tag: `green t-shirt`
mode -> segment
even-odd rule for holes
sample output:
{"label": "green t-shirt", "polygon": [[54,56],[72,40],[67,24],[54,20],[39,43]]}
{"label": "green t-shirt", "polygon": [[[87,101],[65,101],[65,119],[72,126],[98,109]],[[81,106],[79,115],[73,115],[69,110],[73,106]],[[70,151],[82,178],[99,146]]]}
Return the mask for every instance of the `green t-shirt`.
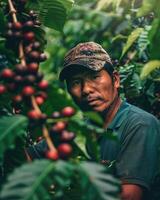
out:
{"label": "green t-shirt", "polygon": [[[147,195],[148,199],[151,200],[151,197],[149,197],[153,188],[152,188],[156,181],[158,176],[158,169],[160,164],[159,159],[160,151],[160,124],[158,120],[152,115],[137,107],[127,103],[128,102],[123,102],[111,123],[109,124],[108,129],[111,129],[118,136],[119,142],[107,139],[105,136],[100,139],[101,156],[103,163],[111,161],[116,160],[115,165],[115,171],[116,175],[121,179],[123,183],[133,184],[137,184],[143,187],[148,191],[149,191]],[[147,199],[145,196],[145,200]]]}

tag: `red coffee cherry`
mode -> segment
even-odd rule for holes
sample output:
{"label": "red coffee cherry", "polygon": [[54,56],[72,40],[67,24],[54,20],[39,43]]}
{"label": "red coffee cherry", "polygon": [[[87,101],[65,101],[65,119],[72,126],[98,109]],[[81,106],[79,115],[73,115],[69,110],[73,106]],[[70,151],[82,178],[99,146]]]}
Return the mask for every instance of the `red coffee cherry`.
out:
{"label": "red coffee cherry", "polygon": [[30,110],[27,114],[28,117],[32,120],[39,120],[41,117],[41,113],[40,113],[33,109],[34,110]]}
{"label": "red coffee cherry", "polygon": [[20,39],[22,37],[22,33],[19,31],[17,31],[13,33],[13,37],[17,38],[15,39]]}
{"label": "red coffee cherry", "polygon": [[19,22],[14,22],[13,25],[13,29],[17,30],[21,30],[22,28],[22,24]]}
{"label": "red coffee cherry", "polygon": [[1,77],[4,78],[10,79],[13,78],[14,74],[14,72],[10,69],[4,69],[1,73]]}
{"label": "red coffee cherry", "polygon": [[61,112],[62,115],[66,117],[69,117],[75,114],[75,109],[69,106],[68,106],[64,108],[63,108]]}
{"label": "red coffee cherry", "polygon": [[39,59],[40,53],[37,51],[31,51],[28,56],[29,56],[29,58],[35,61],[39,61]]}
{"label": "red coffee cherry", "polygon": [[25,86],[22,91],[22,94],[25,96],[30,96],[34,94],[35,92],[34,88],[30,86]]}
{"label": "red coffee cherry", "polygon": [[36,140],[36,142],[39,142],[43,140],[43,136],[39,136]]}
{"label": "red coffee cherry", "polygon": [[15,83],[23,83],[24,79],[25,78],[20,75],[16,75],[14,78]]}
{"label": "red coffee cherry", "polygon": [[7,90],[5,86],[2,84],[0,84],[0,94],[4,94]]}
{"label": "red coffee cherry", "polygon": [[17,95],[13,97],[13,101],[16,103],[21,103],[23,99],[23,98],[20,94],[18,95]]}
{"label": "red coffee cherry", "polygon": [[47,93],[42,91],[38,92],[37,96],[41,96],[45,101],[47,98]]}
{"label": "red coffee cherry", "polygon": [[46,157],[49,159],[54,160],[58,160],[59,157],[58,152],[59,151],[54,150],[56,151],[53,150],[48,151],[46,153]]}
{"label": "red coffee cherry", "polygon": [[59,121],[52,127],[51,131],[55,132],[59,132],[58,133],[63,131],[66,127],[67,123],[63,121]]}
{"label": "red coffee cherry", "polygon": [[37,73],[39,67],[38,63],[34,62],[33,62],[29,64],[28,65],[28,71],[32,73]]}
{"label": "red coffee cherry", "polygon": [[56,118],[54,119],[59,118],[61,117],[61,116],[60,112],[56,111],[54,111],[51,116],[53,117],[51,118]]}
{"label": "red coffee cherry", "polygon": [[23,36],[25,40],[30,42],[34,40],[35,36],[34,32],[27,32],[26,34],[25,32]]}
{"label": "red coffee cherry", "polygon": [[33,21],[29,20],[30,21],[25,22],[23,26],[24,29],[32,28],[34,25]]}
{"label": "red coffee cherry", "polygon": [[72,132],[66,131],[68,130],[63,130],[61,134],[61,138],[60,138],[63,142],[67,142],[71,141],[75,138],[75,134]]}
{"label": "red coffee cherry", "polygon": [[72,146],[66,143],[63,143],[59,145],[57,149],[58,149],[58,152],[60,157],[66,159],[69,155],[70,157],[70,155],[72,152]]}
{"label": "red coffee cherry", "polygon": [[24,79],[27,84],[34,84],[36,80],[35,76],[33,75],[27,75],[27,77],[26,75]]}
{"label": "red coffee cherry", "polygon": [[33,43],[32,49],[33,47],[33,50],[35,50],[39,49],[41,45],[40,42],[36,41]]}
{"label": "red coffee cherry", "polygon": [[27,73],[27,67],[26,66],[21,64],[17,64],[16,67],[16,72],[19,74],[23,75]]}
{"label": "red coffee cherry", "polygon": [[42,81],[38,83],[38,87],[43,90],[44,90],[48,88],[48,81],[46,80],[42,80]]}
{"label": "red coffee cherry", "polygon": [[28,54],[32,51],[32,47],[33,46],[29,45],[25,47],[24,50],[26,54]]}
{"label": "red coffee cherry", "polygon": [[39,96],[38,95],[35,99],[35,100],[38,105],[42,105],[44,102],[44,101],[43,97]]}
{"label": "red coffee cherry", "polygon": [[40,60],[40,62],[42,62],[46,60],[47,58],[46,54],[45,53],[41,53],[39,58]]}

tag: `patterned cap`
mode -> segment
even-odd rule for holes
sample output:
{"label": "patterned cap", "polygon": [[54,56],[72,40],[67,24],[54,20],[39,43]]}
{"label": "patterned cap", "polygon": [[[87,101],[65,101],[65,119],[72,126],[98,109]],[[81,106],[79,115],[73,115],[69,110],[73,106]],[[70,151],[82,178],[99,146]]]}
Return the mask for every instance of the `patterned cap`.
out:
{"label": "patterned cap", "polygon": [[78,71],[78,66],[83,66],[90,69],[95,71],[99,71],[103,68],[105,63],[112,65],[112,63],[110,57],[106,51],[102,48],[102,46],[94,42],[84,42],[86,43],[81,43],[76,46],[69,51],[66,55],[64,59],[64,63],[62,71],[60,73],[59,77],[61,81],[62,81],[67,78],[68,71],[71,70],[76,67]]}

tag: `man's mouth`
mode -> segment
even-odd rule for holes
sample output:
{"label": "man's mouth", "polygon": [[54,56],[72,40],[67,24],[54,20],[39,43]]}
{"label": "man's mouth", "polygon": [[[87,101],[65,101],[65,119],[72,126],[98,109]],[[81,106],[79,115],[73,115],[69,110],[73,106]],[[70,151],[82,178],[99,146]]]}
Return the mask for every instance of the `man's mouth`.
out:
{"label": "man's mouth", "polygon": [[91,106],[92,106],[96,105],[99,101],[99,99],[97,98],[93,98],[88,100],[87,99],[87,104]]}

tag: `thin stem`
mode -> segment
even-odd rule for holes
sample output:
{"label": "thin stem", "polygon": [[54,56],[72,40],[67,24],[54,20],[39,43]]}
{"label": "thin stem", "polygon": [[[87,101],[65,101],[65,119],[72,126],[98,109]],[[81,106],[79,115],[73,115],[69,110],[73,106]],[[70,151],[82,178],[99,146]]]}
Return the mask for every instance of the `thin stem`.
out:
{"label": "thin stem", "polygon": [[[52,150],[55,151],[56,151],[56,149],[49,135],[47,127],[44,125],[43,126],[42,130],[43,134],[43,135],[45,138],[49,148],[52,152]],[[42,114],[42,113],[35,100],[35,98],[33,95],[31,98],[32,105],[35,110],[39,113]]]}
{"label": "thin stem", "polygon": [[12,1],[10,0],[8,0],[9,8],[10,8],[10,12],[12,16],[13,20],[13,22],[17,22],[16,12],[17,12],[13,5]]}
{"label": "thin stem", "polygon": [[[27,65],[26,64],[24,53],[23,42],[21,41],[19,45],[19,59],[21,60],[21,64],[23,65]],[[12,14],[13,22],[16,23],[18,21],[16,16],[16,12],[17,12],[13,5],[12,1],[10,0],[8,0],[8,2],[10,10],[11,16]]]}
{"label": "thin stem", "polygon": [[42,130],[43,131],[43,135],[45,138],[49,148],[51,151],[57,151],[51,140],[51,139],[49,135],[48,130],[44,124]]}
{"label": "thin stem", "polygon": [[19,45],[19,57],[21,61],[21,64],[25,66],[26,64],[26,62],[24,53],[23,42],[21,41]]}
{"label": "thin stem", "polygon": [[26,149],[24,147],[24,151],[28,162],[31,162],[32,160],[28,153]]}
{"label": "thin stem", "polygon": [[33,108],[39,113],[42,114],[42,113],[35,100],[35,97],[33,96],[31,96],[31,100]]}
{"label": "thin stem", "polygon": [[54,119],[48,118],[47,121],[47,123],[51,124],[55,123],[59,121],[66,121],[67,123],[68,119],[69,118],[60,118]]}

